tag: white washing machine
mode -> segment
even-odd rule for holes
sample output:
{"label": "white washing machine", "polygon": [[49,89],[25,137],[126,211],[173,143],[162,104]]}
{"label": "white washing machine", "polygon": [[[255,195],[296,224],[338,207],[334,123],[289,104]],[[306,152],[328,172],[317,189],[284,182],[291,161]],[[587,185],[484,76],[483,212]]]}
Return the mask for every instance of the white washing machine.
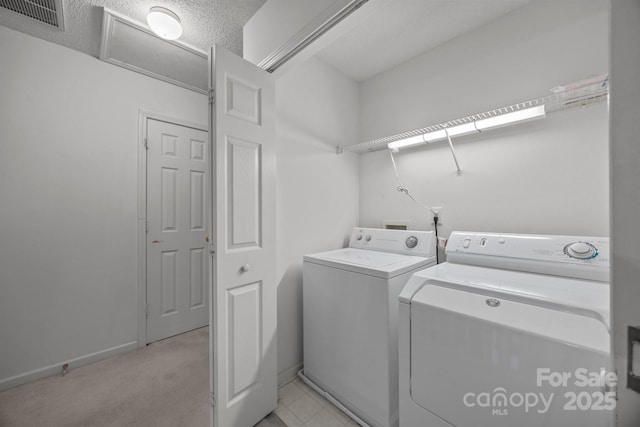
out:
{"label": "white washing machine", "polygon": [[453,232],[447,244],[447,262],[414,274],[400,295],[400,427],[601,427],[613,425],[616,380],[610,359],[609,274],[609,242],[608,238]]}
{"label": "white washing machine", "polygon": [[303,266],[304,372],[301,376],[363,425],[385,427],[398,426],[398,295],[412,274],[416,271],[435,264],[435,241],[433,232],[356,228],[351,235],[349,248],[342,249],[305,256]]}

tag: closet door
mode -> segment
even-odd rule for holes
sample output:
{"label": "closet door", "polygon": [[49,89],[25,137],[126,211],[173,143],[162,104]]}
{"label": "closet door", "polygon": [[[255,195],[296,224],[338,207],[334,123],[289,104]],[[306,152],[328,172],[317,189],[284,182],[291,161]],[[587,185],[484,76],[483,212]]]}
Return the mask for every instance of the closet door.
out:
{"label": "closet door", "polygon": [[211,80],[216,97],[211,109],[213,164],[215,168],[213,187],[214,191],[212,267],[212,314],[213,418],[214,427],[244,427],[253,425],[277,407],[276,313],[277,291],[276,285],[275,240],[275,91],[272,75],[216,45],[211,51]]}

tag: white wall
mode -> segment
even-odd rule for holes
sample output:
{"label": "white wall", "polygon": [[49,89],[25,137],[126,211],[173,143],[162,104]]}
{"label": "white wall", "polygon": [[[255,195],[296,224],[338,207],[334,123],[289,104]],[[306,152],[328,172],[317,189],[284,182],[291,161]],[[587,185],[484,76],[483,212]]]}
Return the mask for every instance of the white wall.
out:
{"label": "white wall", "polygon": [[352,154],[336,155],[336,146],[353,144],[358,142],[358,85],[319,60],[311,59],[279,78],[276,85],[277,123],[277,179],[278,313],[278,365],[281,381],[289,379],[302,365],[302,256],[306,254],[343,247],[358,219],[358,157]]}
{"label": "white wall", "polygon": [[[640,3],[636,0],[612,0],[611,18],[611,80],[611,147],[612,265],[612,310],[613,348],[616,369],[619,376],[617,426],[622,427],[637,427],[640,419],[640,394],[627,388],[627,325],[640,325],[640,311],[637,306],[640,299],[640,287],[638,283],[640,276],[640,230],[638,223],[640,208],[640,145],[637,140],[640,133],[640,62]],[[639,360],[636,348],[635,361]]]}
{"label": "white wall", "polygon": [[[440,231],[444,236],[454,229],[484,231],[595,235],[609,235],[608,190],[608,121],[606,105],[555,113],[541,120],[453,140],[464,174],[458,177],[446,142],[402,151],[396,156],[402,182],[425,204],[443,207]],[[361,90],[361,133],[364,141],[430,125],[549,94],[551,87],[608,72],[608,3],[600,0],[566,1],[536,1],[481,28],[458,38],[363,83]],[[415,229],[432,229],[431,216],[395,190],[396,185],[388,150],[360,156],[360,221],[362,226],[381,226],[384,219],[409,219]]]}
{"label": "white wall", "polygon": [[137,336],[137,207],[138,117],[140,109],[207,125],[207,101],[205,96],[111,65],[77,52],[5,28],[0,26],[0,56],[3,60],[0,79],[0,389],[60,368],[64,362],[96,353],[101,355],[135,348]]}

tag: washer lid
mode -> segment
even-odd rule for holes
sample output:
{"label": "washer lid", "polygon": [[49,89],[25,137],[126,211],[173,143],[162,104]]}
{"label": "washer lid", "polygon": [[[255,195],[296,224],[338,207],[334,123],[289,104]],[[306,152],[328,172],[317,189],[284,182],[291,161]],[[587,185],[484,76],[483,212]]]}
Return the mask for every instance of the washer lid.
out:
{"label": "washer lid", "polygon": [[[567,395],[602,393],[603,387],[584,382],[585,377],[602,381],[607,372],[611,372],[609,353],[610,334],[604,324],[596,319],[577,312],[559,310],[552,306],[534,305],[480,293],[478,289],[459,290],[441,286],[435,281],[430,281],[417,293],[411,306],[411,344],[410,348],[411,398],[419,405],[455,426],[528,427],[562,426],[573,427],[604,427],[612,413],[606,410],[571,411],[566,409],[566,404],[571,404]],[[561,374],[568,380],[564,384],[554,382]]]}
{"label": "washer lid", "polygon": [[507,295],[512,299],[532,304],[550,304],[556,307],[564,307],[590,316],[594,316],[608,328],[610,324],[610,289],[608,283],[539,274],[457,264],[447,262],[416,272],[407,283],[399,297],[401,302],[410,303],[422,288],[432,280],[453,288],[463,290],[471,289],[475,292],[483,292],[490,296],[496,293]]}
{"label": "washer lid", "polygon": [[608,327],[598,313],[582,308],[574,307],[549,300],[532,299],[516,294],[479,288],[466,288],[431,280],[414,296],[412,303],[412,314],[434,307],[464,316],[474,318],[481,322],[487,322],[517,330],[527,334],[532,334],[594,351],[608,354],[610,350],[610,340]]}
{"label": "washer lid", "polygon": [[345,263],[363,266],[364,267],[381,269],[406,260],[406,256],[395,254],[368,250],[346,249],[347,250],[331,252],[324,255],[324,259]]}
{"label": "washer lid", "polygon": [[426,267],[434,263],[434,258],[429,258],[376,251],[350,248],[341,249],[304,256],[304,261],[327,266],[374,276],[384,278],[390,278],[418,268]]}

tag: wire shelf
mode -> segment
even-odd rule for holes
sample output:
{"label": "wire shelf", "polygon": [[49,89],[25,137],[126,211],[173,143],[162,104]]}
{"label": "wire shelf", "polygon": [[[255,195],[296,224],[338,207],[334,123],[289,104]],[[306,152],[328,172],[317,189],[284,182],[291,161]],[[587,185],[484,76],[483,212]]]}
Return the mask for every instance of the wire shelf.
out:
{"label": "wire shelf", "polygon": [[546,114],[576,108],[582,108],[608,101],[608,75],[603,75],[550,89],[554,92],[550,95],[476,114],[405,132],[390,136],[384,137],[337,149],[337,153],[346,152],[363,153],[377,151],[387,148],[387,144],[407,138],[441,130],[451,127],[474,122],[478,120],[494,117],[521,110],[544,105]]}

